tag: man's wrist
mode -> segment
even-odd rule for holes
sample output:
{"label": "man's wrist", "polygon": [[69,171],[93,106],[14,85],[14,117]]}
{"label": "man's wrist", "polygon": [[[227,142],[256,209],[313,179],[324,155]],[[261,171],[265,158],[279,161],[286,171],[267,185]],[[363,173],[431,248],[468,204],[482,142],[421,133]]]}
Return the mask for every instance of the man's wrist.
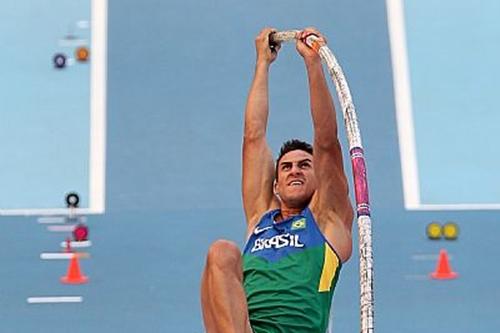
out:
{"label": "man's wrist", "polygon": [[312,69],[316,67],[320,67],[322,66],[320,57],[318,56],[314,56],[316,57],[312,57],[304,58],[304,60],[306,67]]}
{"label": "man's wrist", "polygon": [[267,70],[269,68],[270,64],[270,62],[268,61],[257,59],[256,64],[256,70],[261,69],[263,69]]}

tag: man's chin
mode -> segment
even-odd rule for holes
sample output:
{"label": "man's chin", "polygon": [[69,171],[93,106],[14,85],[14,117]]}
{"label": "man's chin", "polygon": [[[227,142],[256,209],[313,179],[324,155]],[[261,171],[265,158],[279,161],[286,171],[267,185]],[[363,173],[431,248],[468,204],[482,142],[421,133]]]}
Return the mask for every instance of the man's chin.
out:
{"label": "man's chin", "polygon": [[308,205],[310,201],[312,196],[306,195],[292,195],[287,197],[284,201],[285,204],[290,208],[304,208]]}

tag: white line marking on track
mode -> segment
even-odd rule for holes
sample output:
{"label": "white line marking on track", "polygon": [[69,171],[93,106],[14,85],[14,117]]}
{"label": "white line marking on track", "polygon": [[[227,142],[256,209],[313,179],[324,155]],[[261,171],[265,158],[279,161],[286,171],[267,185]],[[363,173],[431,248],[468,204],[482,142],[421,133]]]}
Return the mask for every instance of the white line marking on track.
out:
{"label": "white line marking on track", "polygon": [[427,211],[453,210],[500,210],[500,204],[496,203],[483,203],[485,204],[480,203],[474,204],[476,203],[459,203],[455,204],[421,204],[406,208],[410,210]]}
{"label": "white line marking on track", "polygon": [[38,223],[43,224],[61,223],[64,223],[65,221],[65,217],[61,217],[40,217],[37,219]]}
{"label": "white line marking on track", "polygon": [[68,215],[70,216],[56,216],[40,217],[37,219],[38,223],[43,224],[63,224],[67,222],[73,222],[84,223],[88,220],[86,216],[74,216]]}
{"label": "white line marking on track", "polygon": [[[70,247],[73,248],[82,248],[89,247],[93,244],[92,243],[89,239],[88,241],[71,241],[70,243]],[[67,247],[67,243],[68,242],[64,241],[60,243],[60,245],[62,248],[66,248]]]}
{"label": "white line marking on track", "polygon": [[403,188],[405,208],[410,209],[420,206],[420,187],[414,128],[411,92],[411,84],[408,61],[408,57],[404,16],[404,9],[403,0],[388,0],[386,5],[392,58],[394,89],[398,135],[400,146],[400,158],[403,182]]}
{"label": "white line marking on track", "polygon": [[53,225],[47,226],[47,230],[51,232],[71,232],[75,229],[76,225],[72,225],[74,224],[70,225]]}
{"label": "white line marking on track", "polygon": [[80,20],[78,21],[77,22],[77,27],[81,29],[89,29],[90,25],[88,20]]}
{"label": "white line marking on track", "polygon": [[40,259],[45,260],[54,260],[67,259],[71,259],[76,255],[79,259],[83,258],[87,258],[91,257],[89,253],[41,253],[40,255]]}
{"label": "white line marking on track", "polygon": [[64,38],[66,39],[61,39],[58,41],[58,45],[61,47],[70,47],[83,46],[87,46],[89,43],[90,42],[86,39],[78,39]]}
{"label": "white line marking on track", "polygon": [[35,304],[54,303],[80,303],[83,301],[83,297],[79,296],[52,296],[50,297],[31,297],[27,298],[27,302],[30,304]]}
{"label": "white line marking on track", "polygon": [[[437,261],[439,257],[439,255],[437,254],[415,254],[411,256],[411,259],[417,261]],[[452,258],[451,254],[447,257],[451,260]]]}

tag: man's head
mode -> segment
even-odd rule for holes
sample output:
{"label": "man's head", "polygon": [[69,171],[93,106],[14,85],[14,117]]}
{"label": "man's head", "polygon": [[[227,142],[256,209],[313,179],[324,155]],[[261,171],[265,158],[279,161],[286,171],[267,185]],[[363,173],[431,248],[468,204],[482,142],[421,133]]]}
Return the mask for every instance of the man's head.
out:
{"label": "man's head", "polygon": [[305,142],[295,139],[284,142],[281,148],[276,164],[275,183],[274,188],[275,192],[284,204],[290,208],[301,208],[306,206],[309,202],[316,189],[317,184],[313,166],[313,149],[311,145]]}

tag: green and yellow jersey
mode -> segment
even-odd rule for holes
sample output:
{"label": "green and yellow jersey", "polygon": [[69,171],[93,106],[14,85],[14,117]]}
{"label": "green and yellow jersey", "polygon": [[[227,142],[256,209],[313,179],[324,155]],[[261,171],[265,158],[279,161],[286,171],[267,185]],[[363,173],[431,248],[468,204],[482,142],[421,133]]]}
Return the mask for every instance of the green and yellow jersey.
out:
{"label": "green and yellow jersey", "polygon": [[280,210],[270,211],[263,216],[249,238],[243,253],[244,286],[247,298],[250,321],[254,333],[324,333],[328,327],[330,307],[335,286],[340,272],[341,264],[339,257],[320,231],[309,208],[305,208],[300,214],[276,224],[275,219]]}

